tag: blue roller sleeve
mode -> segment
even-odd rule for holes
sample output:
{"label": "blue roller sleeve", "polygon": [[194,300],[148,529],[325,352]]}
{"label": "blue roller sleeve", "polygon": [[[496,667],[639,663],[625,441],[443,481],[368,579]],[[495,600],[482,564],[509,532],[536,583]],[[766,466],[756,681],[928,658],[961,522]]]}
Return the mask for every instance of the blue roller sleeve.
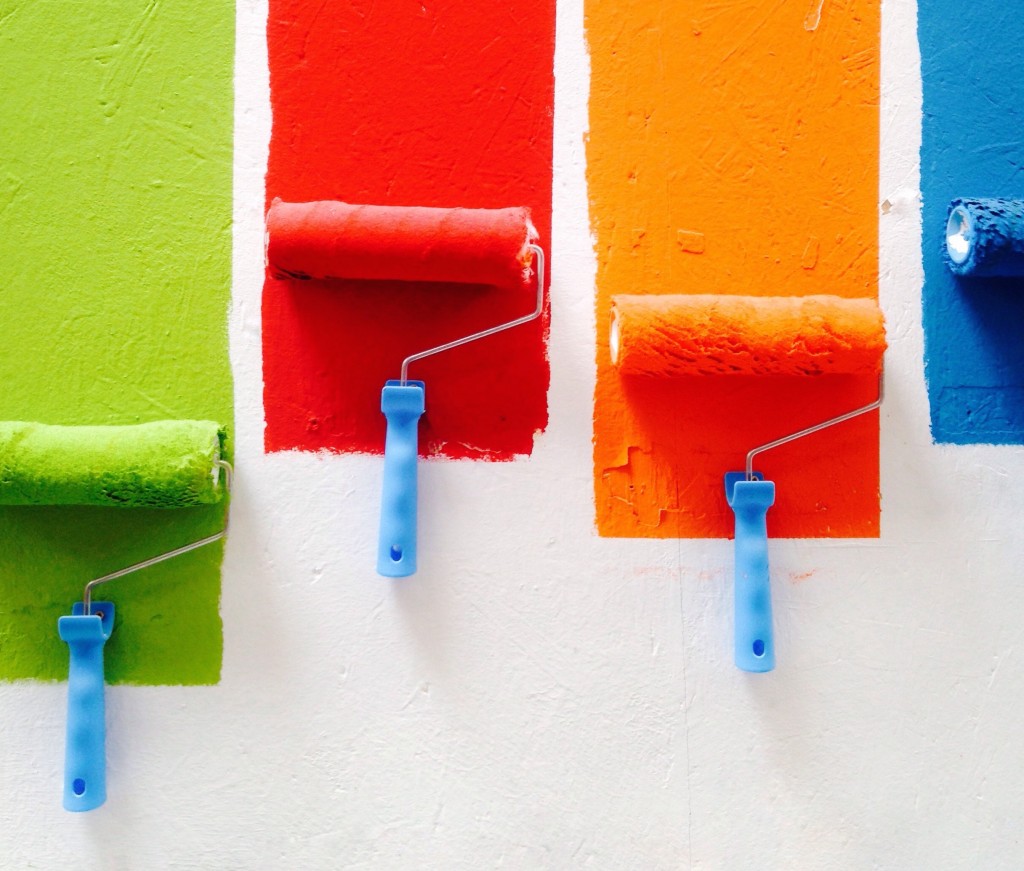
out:
{"label": "blue roller sleeve", "polygon": [[767,540],[766,512],[776,499],[774,482],[759,480],[745,480],[745,473],[728,473],[725,478],[727,500],[735,515],[735,566],[734,597],[735,603],[734,652],[736,666],[744,671],[762,673],[774,669],[775,662]]}
{"label": "blue roller sleeve", "polygon": [[91,615],[84,615],[81,603],[75,603],[72,615],[58,618],[59,637],[68,644],[70,653],[63,804],[67,811],[87,811],[100,807],[106,799],[104,646],[112,631],[114,619],[114,605],[108,602],[92,602]]}
{"label": "blue roller sleeve", "polygon": [[997,198],[971,198],[959,197],[950,202],[947,213],[945,258],[947,265],[955,275],[969,278],[1002,277],[1024,277],[1024,200]]}
{"label": "blue roller sleeve", "polygon": [[423,381],[387,381],[382,393],[382,410],[387,420],[377,572],[384,577],[406,577],[416,572],[417,517],[417,472],[419,419],[425,410],[425,393]]}

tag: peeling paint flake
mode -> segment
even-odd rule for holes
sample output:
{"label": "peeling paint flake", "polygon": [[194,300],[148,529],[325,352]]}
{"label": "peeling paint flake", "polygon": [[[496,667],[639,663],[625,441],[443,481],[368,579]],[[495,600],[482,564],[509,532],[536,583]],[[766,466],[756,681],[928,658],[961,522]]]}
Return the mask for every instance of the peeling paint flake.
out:
{"label": "peeling paint flake", "polygon": [[817,264],[820,245],[817,237],[811,236],[808,240],[803,252],[801,259],[801,267],[806,270],[813,270]]}
{"label": "peeling paint flake", "polygon": [[703,233],[695,231],[681,229],[677,231],[677,245],[682,252],[701,254],[705,249],[705,237]]}
{"label": "peeling paint flake", "polygon": [[651,451],[634,446],[630,446],[627,451],[628,459],[625,465],[606,468],[602,475],[609,496],[613,499],[629,505],[637,523],[646,527],[657,527],[661,525],[667,513],[674,513],[678,511],[678,505],[667,505],[659,504],[658,486],[654,483],[658,473]]}
{"label": "peeling paint flake", "polygon": [[811,6],[804,20],[803,25],[805,31],[812,32],[816,31],[820,23],[823,8],[824,4],[824,0],[812,0]]}

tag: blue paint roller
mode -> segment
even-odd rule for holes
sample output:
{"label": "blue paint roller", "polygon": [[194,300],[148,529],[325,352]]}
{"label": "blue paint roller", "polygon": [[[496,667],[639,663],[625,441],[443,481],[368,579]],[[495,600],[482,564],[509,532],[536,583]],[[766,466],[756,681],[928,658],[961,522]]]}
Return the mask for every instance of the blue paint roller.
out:
{"label": "blue paint roller", "polygon": [[963,277],[1024,277],[1024,200],[996,198],[974,198],[958,197],[950,203],[947,214],[945,257],[948,266],[955,275]]}

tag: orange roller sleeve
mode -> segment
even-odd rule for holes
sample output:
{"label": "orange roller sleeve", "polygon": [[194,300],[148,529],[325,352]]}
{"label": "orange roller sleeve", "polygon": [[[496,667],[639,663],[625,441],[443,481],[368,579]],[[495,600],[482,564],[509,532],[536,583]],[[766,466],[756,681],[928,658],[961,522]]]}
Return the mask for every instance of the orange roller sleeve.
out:
{"label": "orange roller sleeve", "polygon": [[356,205],[334,201],[291,203],[275,201],[267,213],[267,265],[273,278],[355,279],[469,283],[515,287],[528,280],[529,244],[537,239],[528,208],[481,209]]}
{"label": "orange roller sleeve", "polygon": [[794,297],[764,297],[733,295],[620,295],[612,297],[611,355],[621,374],[670,377],[689,375],[773,375],[878,374],[886,345],[883,316],[875,299],[814,295]]}

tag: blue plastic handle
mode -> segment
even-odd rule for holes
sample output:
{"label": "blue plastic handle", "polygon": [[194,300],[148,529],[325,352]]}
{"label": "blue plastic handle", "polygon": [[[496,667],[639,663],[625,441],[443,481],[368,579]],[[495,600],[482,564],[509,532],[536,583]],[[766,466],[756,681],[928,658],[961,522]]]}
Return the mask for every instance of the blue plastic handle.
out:
{"label": "blue plastic handle", "polygon": [[419,420],[425,409],[425,391],[423,381],[387,381],[383,389],[381,407],[387,421],[377,569],[379,574],[386,577],[404,577],[415,574],[417,550],[417,473]]}
{"label": "blue plastic handle", "polygon": [[72,615],[58,618],[59,637],[68,644],[70,652],[63,805],[67,811],[88,811],[101,806],[106,800],[105,713],[104,646],[112,631],[114,619],[114,605],[108,602],[91,602],[91,615],[84,615],[82,603],[75,603]]}
{"label": "blue plastic handle", "polygon": [[747,480],[744,472],[726,474],[725,484],[727,500],[735,515],[734,654],[736,666],[745,671],[759,673],[771,671],[775,663],[767,537],[766,513],[775,500],[775,486],[773,482],[761,480]]}

